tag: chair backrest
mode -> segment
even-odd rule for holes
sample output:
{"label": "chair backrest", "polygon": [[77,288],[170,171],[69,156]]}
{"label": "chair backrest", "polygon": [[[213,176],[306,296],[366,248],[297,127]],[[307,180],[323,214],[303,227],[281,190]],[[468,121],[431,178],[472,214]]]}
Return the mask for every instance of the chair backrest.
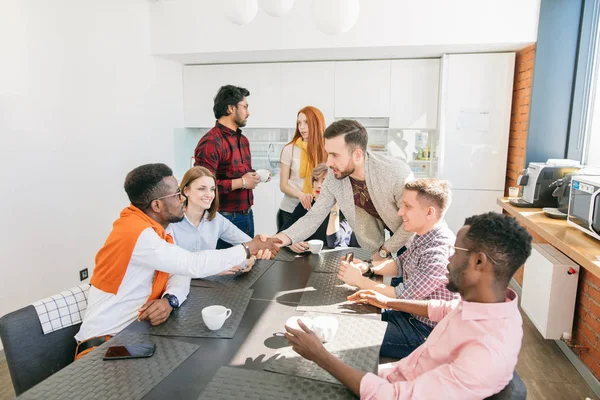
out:
{"label": "chair backrest", "polygon": [[2,341],[8,366],[16,395],[19,395],[56,372],[73,362],[76,346],[74,335],[79,331],[80,323],[44,335],[36,309],[31,305],[6,315],[0,318],[0,337]]}
{"label": "chair backrest", "polygon": [[526,400],[527,395],[527,391],[526,387],[524,383],[515,371],[512,379],[509,383],[503,390],[496,394],[486,399],[487,400]]}

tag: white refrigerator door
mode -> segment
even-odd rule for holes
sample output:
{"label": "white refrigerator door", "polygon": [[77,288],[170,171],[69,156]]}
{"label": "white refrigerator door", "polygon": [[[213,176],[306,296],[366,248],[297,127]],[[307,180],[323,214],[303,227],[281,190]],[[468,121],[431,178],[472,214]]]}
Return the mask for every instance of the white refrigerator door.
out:
{"label": "white refrigerator door", "polygon": [[496,203],[498,197],[503,197],[503,191],[487,191],[465,190],[460,190],[452,189],[452,202],[444,218],[450,229],[456,234],[463,225],[466,218],[475,215],[485,213],[490,211],[501,212],[501,208]]}
{"label": "white refrigerator door", "polygon": [[439,173],[441,178],[451,181],[453,189],[503,190],[505,181],[514,71],[514,53],[497,53],[493,54],[444,55],[442,65],[442,99],[440,107],[440,144],[441,148]]}

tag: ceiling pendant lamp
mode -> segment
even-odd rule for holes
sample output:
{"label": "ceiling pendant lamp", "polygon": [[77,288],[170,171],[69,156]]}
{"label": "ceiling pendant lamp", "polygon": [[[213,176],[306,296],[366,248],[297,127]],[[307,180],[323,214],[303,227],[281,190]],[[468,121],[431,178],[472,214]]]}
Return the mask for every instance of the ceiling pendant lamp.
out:
{"label": "ceiling pendant lamp", "polygon": [[260,0],[260,8],[269,15],[273,17],[280,17],[285,15],[289,13],[292,9],[294,4],[294,0]]}
{"label": "ceiling pendant lamp", "polygon": [[244,25],[252,21],[256,17],[258,10],[258,0],[222,0],[226,17],[233,23],[240,25]]}
{"label": "ceiling pendant lamp", "polygon": [[358,18],[360,9],[359,4],[359,0],[313,0],[312,7],[315,20],[317,26],[320,31],[327,34],[332,35],[348,32],[355,24]]}

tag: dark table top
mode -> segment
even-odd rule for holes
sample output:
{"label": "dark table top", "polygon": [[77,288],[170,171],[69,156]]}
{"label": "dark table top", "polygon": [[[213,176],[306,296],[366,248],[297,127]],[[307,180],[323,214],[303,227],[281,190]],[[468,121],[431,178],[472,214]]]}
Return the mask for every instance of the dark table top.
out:
{"label": "dark table top", "polygon": [[[148,399],[160,399],[171,398],[196,400],[220,367],[228,365],[254,369],[263,369],[263,362],[272,357],[279,348],[287,346],[287,341],[283,338],[284,324],[289,317],[305,314],[295,310],[312,271],[312,264],[307,257],[301,257],[291,262],[278,261],[253,285],[254,293],[234,337],[230,339],[198,338],[172,338],[202,346],[143,398]],[[133,323],[127,330],[144,331],[148,329],[147,323]]]}

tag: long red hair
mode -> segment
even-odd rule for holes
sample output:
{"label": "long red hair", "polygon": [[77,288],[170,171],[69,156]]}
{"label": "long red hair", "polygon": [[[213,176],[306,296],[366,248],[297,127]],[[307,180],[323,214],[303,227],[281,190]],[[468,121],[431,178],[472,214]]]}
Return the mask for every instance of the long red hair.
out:
{"label": "long red hair", "polygon": [[[321,111],[315,107],[311,106],[306,106],[299,111],[298,114],[302,113],[306,115],[309,135],[307,149],[311,170],[317,165],[326,161],[327,155],[324,146],[324,139],[323,135],[326,127],[324,117]],[[288,144],[294,144],[298,138],[302,138],[296,122],[296,128],[295,133],[292,139]]]}

